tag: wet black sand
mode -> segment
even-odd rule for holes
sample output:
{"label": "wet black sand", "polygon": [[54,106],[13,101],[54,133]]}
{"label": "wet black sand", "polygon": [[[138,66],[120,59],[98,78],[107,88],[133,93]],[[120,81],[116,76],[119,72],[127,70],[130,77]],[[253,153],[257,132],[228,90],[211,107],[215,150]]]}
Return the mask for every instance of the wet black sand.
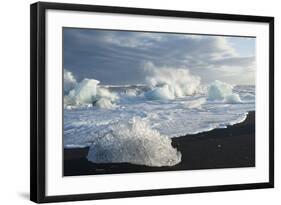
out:
{"label": "wet black sand", "polygon": [[221,168],[253,167],[255,166],[255,111],[248,113],[247,119],[244,122],[230,126],[224,129],[217,129],[207,132],[172,139],[172,145],[180,151],[182,155],[182,162],[172,167],[151,167],[126,163],[96,164],[89,162],[86,158],[88,152],[88,148],[68,149],[64,149],[64,176],[88,175],[99,174],[126,173],[160,171],[185,170],[210,169]]}

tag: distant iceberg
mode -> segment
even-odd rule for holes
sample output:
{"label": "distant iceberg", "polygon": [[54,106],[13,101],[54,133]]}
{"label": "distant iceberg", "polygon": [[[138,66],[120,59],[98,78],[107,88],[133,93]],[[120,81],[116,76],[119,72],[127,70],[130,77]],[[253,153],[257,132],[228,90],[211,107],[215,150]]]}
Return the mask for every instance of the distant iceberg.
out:
{"label": "distant iceberg", "polygon": [[234,94],[233,91],[233,86],[229,84],[216,80],[216,81],[210,84],[208,88],[208,100],[214,101],[219,100],[223,101],[227,103],[240,103],[242,102],[239,96],[239,94]]}
{"label": "distant iceberg", "polygon": [[114,101],[118,99],[118,98],[117,94],[110,92],[108,89],[99,87],[99,85],[98,87],[99,81],[94,79],[85,79],[80,82],[81,83],[76,83],[73,89],[69,91],[69,94],[64,96],[64,103],[65,107],[69,106],[90,105],[96,106],[100,108],[108,109],[112,109],[116,107],[115,106]]}

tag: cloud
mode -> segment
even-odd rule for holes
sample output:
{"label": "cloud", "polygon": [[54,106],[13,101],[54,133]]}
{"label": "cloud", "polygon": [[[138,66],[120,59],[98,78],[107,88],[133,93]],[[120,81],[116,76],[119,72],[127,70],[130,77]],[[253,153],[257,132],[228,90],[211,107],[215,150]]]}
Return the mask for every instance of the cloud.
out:
{"label": "cloud", "polygon": [[150,33],[135,32],[133,33],[127,33],[127,35],[115,35],[112,33],[107,33],[107,35],[104,35],[102,40],[107,43],[122,47],[136,48],[141,49],[145,49],[150,47],[153,46],[154,43],[157,42],[161,41],[161,36],[157,35],[150,34]]}
{"label": "cloud", "polygon": [[189,35],[165,33],[137,32],[84,29],[64,29],[64,66],[74,73],[78,80],[85,78],[95,77],[105,84],[117,84],[140,83],[144,82],[145,78],[143,71],[144,62],[149,62],[158,67],[170,67],[177,68],[182,67],[187,68],[196,75],[200,76],[203,82],[207,83],[216,80],[225,81],[224,77],[231,83],[240,84],[253,83],[253,73],[255,70],[255,56],[246,56],[241,54],[246,52],[238,49],[240,44],[247,45],[246,49],[254,49],[255,45],[253,40],[249,41],[248,38],[239,38],[239,41],[233,41],[234,37],[198,35]]}

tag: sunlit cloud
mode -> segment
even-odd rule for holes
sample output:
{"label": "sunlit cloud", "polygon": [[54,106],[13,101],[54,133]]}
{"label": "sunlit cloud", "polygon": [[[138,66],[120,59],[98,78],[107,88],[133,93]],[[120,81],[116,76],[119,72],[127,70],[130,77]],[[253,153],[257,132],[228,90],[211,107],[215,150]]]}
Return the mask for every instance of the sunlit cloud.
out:
{"label": "sunlit cloud", "polygon": [[117,31],[86,29],[64,29],[64,67],[66,67],[74,74],[77,79],[89,78],[93,77],[105,83],[116,84],[141,83],[145,80],[143,69],[144,62],[150,62],[159,67],[185,68],[196,75],[200,77],[203,83],[207,83],[216,80],[228,81],[229,83],[240,84],[254,84],[255,60],[255,38],[233,37],[198,35],[191,35],[164,33],[139,32]]}

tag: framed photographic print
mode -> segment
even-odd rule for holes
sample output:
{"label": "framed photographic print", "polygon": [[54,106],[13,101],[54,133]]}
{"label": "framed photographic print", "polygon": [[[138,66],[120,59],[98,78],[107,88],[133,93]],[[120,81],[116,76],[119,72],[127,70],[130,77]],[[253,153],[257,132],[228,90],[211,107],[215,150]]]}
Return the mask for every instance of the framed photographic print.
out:
{"label": "framed photographic print", "polygon": [[274,18],[270,17],[132,8],[39,2],[31,5],[31,184],[31,200],[38,203],[50,202],[115,198],[250,189],[274,187]]}

